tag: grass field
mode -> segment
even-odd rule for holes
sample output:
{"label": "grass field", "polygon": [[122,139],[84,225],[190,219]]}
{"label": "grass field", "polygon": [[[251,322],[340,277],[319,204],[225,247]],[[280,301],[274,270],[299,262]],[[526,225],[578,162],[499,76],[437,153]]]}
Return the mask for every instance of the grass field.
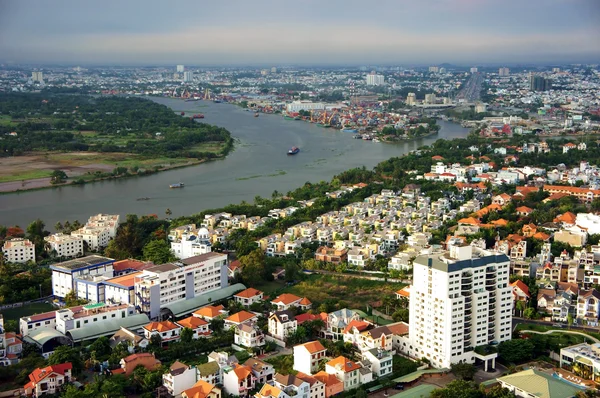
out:
{"label": "grass field", "polygon": [[42,178],[50,177],[52,173],[52,170],[24,170],[23,172],[10,174],[6,174],[4,175],[0,174],[0,183],[27,180]]}
{"label": "grass field", "polygon": [[4,310],[0,312],[5,320],[18,320],[22,317],[45,312],[51,311],[55,308],[51,304],[42,302],[40,303],[33,303],[26,306]]}
{"label": "grass field", "polygon": [[216,153],[220,152],[224,145],[223,143],[219,142],[206,142],[199,144],[192,147],[191,149],[196,151],[203,152],[209,152]]}
{"label": "grass field", "polygon": [[327,275],[313,274],[303,281],[296,285],[284,289],[285,292],[293,293],[301,297],[306,297],[316,304],[321,303],[329,299],[338,301],[341,308],[365,309],[367,303],[380,300],[384,297],[390,295],[394,295],[396,291],[406,286],[400,283],[393,283],[346,277],[342,277]]}
{"label": "grass field", "polygon": [[16,123],[12,122],[12,118],[10,116],[6,115],[0,115],[0,125],[5,125],[7,126],[12,125],[16,125]]}

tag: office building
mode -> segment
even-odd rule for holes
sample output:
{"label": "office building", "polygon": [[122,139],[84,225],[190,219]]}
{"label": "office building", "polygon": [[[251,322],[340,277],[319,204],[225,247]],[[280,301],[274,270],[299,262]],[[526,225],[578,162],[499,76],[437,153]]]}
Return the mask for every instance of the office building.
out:
{"label": "office building", "polygon": [[505,255],[462,244],[449,246],[449,250],[440,254],[418,256],[413,263],[413,283],[411,287],[409,334],[412,350],[409,355],[418,358],[426,358],[436,367],[443,368],[459,362],[474,363],[476,358],[484,360],[486,370],[490,364],[493,369],[496,353],[485,356],[475,353],[475,347],[511,340],[512,306],[512,290],[509,284],[509,258]]}
{"label": "office building", "polygon": [[184,65],[177,65],[176,68],[176,72],[178,73],[182,73],[186,70],[185,69]]}
{"label": "office building", "polygon": [[478,72],[478,68],[476,67],[471,67],[470,70],[471,73],[476,73]]}
{"label": "office building", "polygon": [[530,84],[530,90],[533,91],[547,91],[551,89],[551,80],[539,75],[534,74],[530,74],[529,80]]}
{"label": "office building", "polygon": [[141,312],[150,314],[150,318],[154,319],[160,315],[160,308],[178,301],[189,299],[205,293],[223,288],[228,285],[227,268],[227,258],[225,254],[212,252],[181,260],[177,262],[153,266],[142,271],[140,275],[135,277],[134,285],[136,306],[140,308]]}
{"label": "office building", "polygon": [[47,244],[46,251],[53,253],[59,257],[77,257],[83,255],[83,238],[76,236],[68,235],[61,233],[57,233],[46,237],[44,239]]}
{"label": "office building", "polygon": [[[76,289],[76,279],[86,276],[97,276],[104,275],[109,277],[113,277],[113,266],[114,260],[110,258],[94,255],[55,264],[49,267],[52,271],[52,280],[53,294],[57,297],[63,298],[71,291]],[[104,301],[102,297],[98,301]]]}
{"label": "office building", "polygon": [[561,72],[561,68],[559,67],[554,67],[553,69],[552,67],[552,72],[555,73],[559,73]]}
{"label": "office building", "polygon": [[35,255],[35,245],[30,240],[22,238],[14,238],[5,242],[2,248],[3,253],[5,261],[11,263],[26,263],[30,261],[35,263],[36,260]]}
{"label": "office building", "polygon": [[291,113],[298,112],[302,110],[306,111],[319,110],[325,110],[325,104],[321,102],[303,101],[294,101],[286,105],[286,112]]}
{"label": "office building", "polygon": [[35,82],[43,83],[43,72],[39,71],[33,71],[32,74],[32,81]]}
{"label": "office building", "polygon": [[183,74],[183,81],[186,82],[193,82],[194,78],[194,76],[193,72],[189,71],[185,71]]}
{"label": "office building", "polygon": [[406,105],[412,106],[416,105],[416,94],[411,92],[412,93],[408,93],[406,103],[408,104]]}
{"label": "office building", "polygon": [[277,73],[278,69],[277,71],[277,67],[272,67],[271,69],[271,73]]}
{"label": "office building", "polygon": [[438,73],[439,71],[439,67],[437,66],[429,66],[429,67],[428,71],[432,73]]}
{"label": "office building", "polygon": [[510,69],[506,67],[502,67],[500,68],[498,73],[500,77],[505,77],[510,75]]}
{"label": "office building", "polygon": [[369,74],[368,74],[366,78],[366,82],[367,86],[376,86],[383,85],[385,81],[385,79],[383,75],[376,74],[374,71]]}

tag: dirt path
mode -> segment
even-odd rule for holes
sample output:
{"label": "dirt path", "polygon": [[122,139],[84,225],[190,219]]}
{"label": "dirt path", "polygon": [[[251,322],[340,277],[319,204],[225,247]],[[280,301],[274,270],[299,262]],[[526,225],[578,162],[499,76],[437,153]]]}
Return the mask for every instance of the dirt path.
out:
{"label": "dirt path", "polygon": [[22,190],[39,189],[37,188],[51,187],[50,179],[51,180],[48,176],[48,178],[43,178],[33,179],[22,181],[17,181],[0,183],[0,192],[12,192]]}

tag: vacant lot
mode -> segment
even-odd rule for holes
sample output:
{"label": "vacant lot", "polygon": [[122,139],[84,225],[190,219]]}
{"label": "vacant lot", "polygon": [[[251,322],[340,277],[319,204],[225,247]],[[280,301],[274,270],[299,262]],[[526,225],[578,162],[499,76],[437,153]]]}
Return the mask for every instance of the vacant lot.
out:
{"label": "vacant lot", "polygon": [[381,300],[386,296],[394,296],[395,292],[406,285],[398,283],[389,283],[355,278],[313,274],[305,280],[294,286],[284,289],[287,292],[295,294],[301,297],[306,297],[314,303],[318,304],[331,299],[339,302],[340,308],[366,309],[366,303]]}
{"label": "vacant lot", "polygon": [[167,168],[197,163],[197,160],[188,158],[147,158],[140,155],[121,153],[78,152],[60,153],[30,154],[23,156],[0,158],[0,192],[8,192],[23,189],[29,189],[50,186],[50,176],[54,170],[63,170],[71,179],[89,175],[91,180],[94,177],[90,175],[96,172],[110,172],[117,167],[148,169],[156,167]]}

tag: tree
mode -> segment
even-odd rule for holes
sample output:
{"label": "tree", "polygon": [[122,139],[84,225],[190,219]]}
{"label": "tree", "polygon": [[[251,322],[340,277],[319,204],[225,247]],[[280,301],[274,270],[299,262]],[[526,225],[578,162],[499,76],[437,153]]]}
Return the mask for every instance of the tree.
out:
{"label": "tree", "polygon": [[474,365],[467,363],[456,363],[451,365],[451,369],[452,373],[462,380],[473,380],[474,375],[476,374],[477,370]]}
{"label": "tree", "polygon": [[98,359],[106,357],[110,355],[111,351],[110,342],[107,336],[103,336],[98,339],[88,346],[88,352],[94,352]]}
{"label": "tree", "polygon": [[524,311],[526,308],[526,306],[525,301],[521,300],[518,300],[516,303],[515,308],[518,315],[519,313],[522,317],[524,312]]}
{"label": "tree", "polygon": [[264,280],[265,262],[265,255],[263,251],[259,248],[246,255],[239,258],[242,268],[241,274],[244,281],[247,285],[253,286],[257,285]]}
{"label": "tree", "polygon": [[409,320],[409,310],[407,309],[397,309],[392,315],[392,319],[396,322],[408,322]]}
{"label": "tree", "polygon": [[86,304],[89,301],[82,299],[78,298],[75,291],[71,290],[66,294],[64,298],[66,306],[69,307]]}
{"label": "tree", "polygon": [[54,184],[58,184],[63,183],[67,180],[68,176],[67,175],[64,171],[60,170],[54,170],[52,173],[50,179],[51,177],[50,183],[54,185]]}
{"label": "tree", "polygon": [[529,340],[518,339],[514,340],[505,341],[499,344],[498,349],[498,354],[501,359],[508,363],[519,363],[533,358],[535,348],[534,343]]}
{"label": "tree", "polygon": [[567,322],[569,329],[570,329],[574,322],[574,319],[572,314],[570,313],[568,313],[567,318]]}
{"label": "tree", "polygon": [[75,348],[71,347],[67,345],[61,345],[56,348],[53,353],[49,356],[47,361],[48,365],[56,365],[69,362],[72,364],[73,370],[74,375],[79,375],[83,368],[83,361],[79,350]]}
{"label": "tree", "polygon": [[35,244],[36,256],[40,256],[44,251],[45,245],[44,237],[50,234],[45,229],[45,224],[42,220],[38,219],[29,224],[27,228],[27,238]]}
{"label": "tree", "polygon": [[523,311],[523,316],[528,319],[532,319],[536,316],[536,312],[535,308],[529,307]]}
{"label": "tree", "polygon": [[445,388],[437,389],[431,392],[430,397],[433,398],[482,398],[483,395],[474,383],[469,381],[461,380],[455,380],[447,384]]}
{"label": "tree", "polygon": [[187,328],[183,328],[180,334],[181,342],[186,344],[191,342],[193,338],[193,335],[194,333],[192,329],[185,327]]}
{"label": "tree", "polygon": [[167,208],[165,212],[166,216],[169,217],[172,215],[172,212],[170,208]]}
{"label": "tree", "polygon": [[508,388],[504,388],[498,385],[496,385],[489,390],[486,395],[487,398],[514,398],[515,396]]}
{"label": "tree", "polygon": [[163,240],[150,240],[143,248],[143,255],[145,260],[151,261],[157,264],[164,264],[176,260],[177,258],[172,251],[170,247],[169,243]]}

